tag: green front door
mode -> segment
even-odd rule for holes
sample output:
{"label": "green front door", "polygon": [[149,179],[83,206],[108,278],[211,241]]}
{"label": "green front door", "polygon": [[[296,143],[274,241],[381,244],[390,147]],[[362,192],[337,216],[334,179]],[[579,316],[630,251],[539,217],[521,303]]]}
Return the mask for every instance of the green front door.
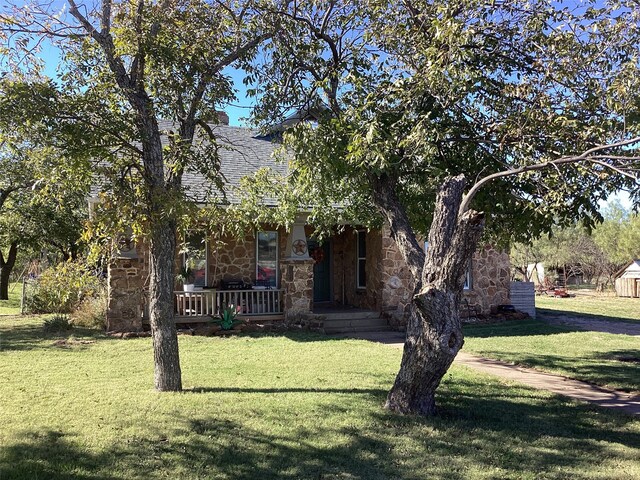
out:
{"label": "green front door", "polygon": [[330,255],[331,251],[329,242],[325,242],[322,246],[314,242],[310,242],[309,248],[312,253],[314,249],[319,249],[322,253],[314,255],[317,260],[314,266],[314,275],[313,298],[314,302],[327,302],[331,301],[331,266]]}

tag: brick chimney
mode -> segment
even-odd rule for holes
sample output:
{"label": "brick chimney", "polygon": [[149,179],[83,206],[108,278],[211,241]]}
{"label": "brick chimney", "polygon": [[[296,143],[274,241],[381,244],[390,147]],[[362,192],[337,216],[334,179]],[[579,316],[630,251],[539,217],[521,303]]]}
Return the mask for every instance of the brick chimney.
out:
{"label": "brick chimney", "polygon": [[217,111],[218,119],[219,124],[225,125],[229,125],[229,115],[222,111]]}

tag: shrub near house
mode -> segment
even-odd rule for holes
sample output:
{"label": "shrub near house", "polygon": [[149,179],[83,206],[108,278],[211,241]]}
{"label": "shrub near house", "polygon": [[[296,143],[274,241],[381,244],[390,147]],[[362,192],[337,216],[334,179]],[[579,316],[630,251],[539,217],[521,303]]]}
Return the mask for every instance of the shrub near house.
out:
{"label": "shrub near house", "polygon": [[81,262],[69,262],[60,263],[45,270],[38,278],[31,293],[25,297],[25,306],[28,311],[34,313],[72,313],[84,303],[104,295],[105,288],[104,281],[100,279],[98,275]]}

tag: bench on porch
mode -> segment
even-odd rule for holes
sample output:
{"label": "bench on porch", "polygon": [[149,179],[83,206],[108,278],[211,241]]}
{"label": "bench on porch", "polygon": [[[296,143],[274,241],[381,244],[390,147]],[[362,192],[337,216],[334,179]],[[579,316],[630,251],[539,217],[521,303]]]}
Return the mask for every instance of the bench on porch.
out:
{"label": "bench on porch", "polygon": [[176,323],[196,323],[208,321],[212,316],[217,316],[220,309],[228,305],[240,307],[239,318],[247,319],[274,320],[283,318],[283,289],[253,289],[231,290],[204,289],[190,292],[180,291],[174,291]]}

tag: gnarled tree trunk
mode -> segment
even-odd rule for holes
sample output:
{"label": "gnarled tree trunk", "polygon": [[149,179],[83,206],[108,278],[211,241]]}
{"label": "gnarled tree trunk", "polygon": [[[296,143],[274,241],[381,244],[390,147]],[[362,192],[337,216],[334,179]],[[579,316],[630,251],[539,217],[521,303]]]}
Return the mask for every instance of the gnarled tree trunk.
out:
{"label": "gnarled tree trunk", "polygon": [[435,394],[437,387],[464,343],[459,311],[467,268],[481,236],[484,224],[482,213],[471,211],[458,214],[464,193],[465,180],[463,176],[447,179],[442,186],[436,200],[433,222],[429,234],[429,249],[424,256],[409,225],[407,217],[395,194],[393,181],[382,178],[376,186],[374,200],[391,225],[392,234],[414,277],[416,285],[410,313],[401,367],[386,402],[386,408],[402,413],[433,415],[436,411]]}
{"label": "gnarled tree trunk", "polygon": [[8,291],[10,276],[16,262],[18,246],[17,242],[11,242],[6,261],[1,251],[0,252],[0,300],[8,300]]}

